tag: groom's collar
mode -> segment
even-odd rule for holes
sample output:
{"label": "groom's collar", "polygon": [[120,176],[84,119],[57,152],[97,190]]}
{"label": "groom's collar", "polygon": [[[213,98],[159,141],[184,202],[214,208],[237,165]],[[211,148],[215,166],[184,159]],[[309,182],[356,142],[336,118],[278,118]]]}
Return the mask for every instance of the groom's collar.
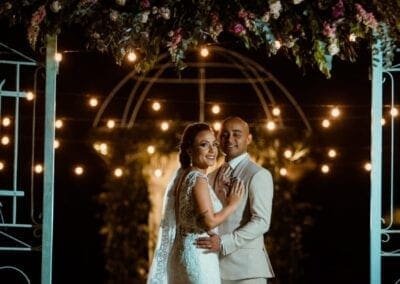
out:
{"label": "groom's collar", "polygon": [[232,169],[235,169],[238,164],[246,158],[247,158],[248,154],[246,153],[244,153],[240,155],[229,161],[228,163]]}

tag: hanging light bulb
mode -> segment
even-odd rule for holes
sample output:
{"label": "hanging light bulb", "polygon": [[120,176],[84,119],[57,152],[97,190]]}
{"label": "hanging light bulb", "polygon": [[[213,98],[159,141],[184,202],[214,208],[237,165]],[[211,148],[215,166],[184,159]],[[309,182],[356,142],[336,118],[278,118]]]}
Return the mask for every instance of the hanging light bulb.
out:
{"label": "hanging light bulb", "polygon": [[206,57],[208,57],[209,53],[209,49],[206,47],[202,47],[200,50],[200,55],[205,58]]}
{"label": "hanging light bulb", "polygon": [[349,36],[349,41],[351,42],[355,42],[357,38],[357,36],[353,33],[352,32]]}
{"label": "hanging light bulb", "polygon": [[321,166],[321,172],[325,174],[329,173],[330,169],[331,168],[327,165],[325,164]]}
{"label": "hanging light bulb", "polygon": [[3,136],[1,139],[1,144],[4,145],[8,145],[10,142],[10,138],[7,136]]}
{"label": "hanging light bulb", "polygon": [[151,155],[155,153],[155,146],[151,145],[150,144],[147,148],[148,155],[149,154]]}
{"label": "hanging light bulb", "polygon": [[4,162],[0,161],[0,171],[4,170],[5,166]]}
{"label": "hanging light bulb", "polygon": [[324,119],[322,122],[322,127],[327,128],[329,128],[331,124],[329,120],[328,119]]}
{"label": "hanging light bulb", "polygon": [[215,114],[219,114],[221,110],[220,106],[218,104],[214,104],[211,109],[212,113]]}
{"label": "hanging light bulb", "polygon": [[38,164],[34,166],[34,172],[38,174],[42,173],[43,171],[43,166],[40,164]]}
{"label": "hanging light bulb", "polygon": [[386,122],[385,118],[381,118],[381,124],[383,127],[386,123]]}
{"label": "hanging light bulb", "polygon": [[57,119],[55,122],[55,126],[57,129],[61,129],[63,126],[63,121],[61,119]]}
{"label": "hanging light bulb", "polygon": [[89,106],[93,108],[97,107],[99,102],[97,98],[93,97],[89,99]]}
{"label": "hanging light bulb", "polygon": [[107,128],[112,129],[116,126],[116,122],[113,120],[111,119],[107,121]]}
{"label": "hanging light bulb", "polygon": [[134,51],[130,51],[129,53],[128,51],[127,57],[128,61],[133,62],[135,62],[137,60],[137,56],[135,52]]}
{"label": "hanging light bulb", "polygon": [[337,155],[337,154],[336,150],[332,149],[331,148],[328,152],[328,156],[331,158],[335,158]]}
{"label": "hanging light bulb", "polygon": [[26,94],[26,98],[28,101],[32,101],[35,97],[34,93],[30,91],[29,90]]}
{"label": "hanging light bulb", "polygon": [[339,117],[341,112],[340,113],[340,109],[338,107],[334,107],[331,111],[331,116],[335,118]]}
{"label": "hanging light bulb", "polygon": [[274,121],[268,121],[266,125],[266,128],[270,131],[272,131],[276,129],[276,125]]}
{"label": "hanging light bulb", "polygon": [[155,177],[160,178],[161,177],[163,173],[161,169],[156,169],[154,172]]}
{"label": "hanging light bulb", "polygon": [[390,115],[393,117],[399,116],[398,115],[398,109],[394,107],[392,107],[390,111]]}
{"label": "hanging light bulb", "polygon": [[160,125],[162,131],[167,131],[169,128],[169,123],[165,121],[161,123],[161,127]]}
{"label": "hanging light bulb", "polygon": [[159,111],[161,108],[161,104],[157,101],[156,101],[152,103],[152,109],[155,111]]}
{"label": "hanging light bulb", "polygon": [[74,169],[74,173],[79,176],[83,174],[84,172],[84,168],[81,166],[76,166]]}
{"label": "hanging light bulb", "polygon": [[11,122],[11,119],[8,117],[4,117],[2,121],[2,125],[5,127],[6,127],[10,126]]}
{"label": "hanging light bulb", "polygon": [[123,174],[123,170],[120,168],[116,168],[114,171],[114,176],[118,178],[122,176]]}
{"label": "hanging light bulb", "polygon": [[59,140],[57,139],[55,139],[54,142],[54,148],[57,149],[59,148],[60,144]]}
{"label": "hanging light bulb", "polygon": [[371,171],[372,170],[372,166],[370,162],[368,162],[364,164],[364,169],[367,171]]}
{"label": "hanging light bulb", "polygon": [[217,121],[213,123],[213,127],[215,131],[220,131],[222,126],[222,123],[218,121]]}
{"label": "hanging light bulb", "polygon": [[281,168],[279,171],[280,175],[282,176],[286,176],[287,174],[287,169],[285,168]]}
{"label": "hanging light bulb", "polygon": [[60,62],[61,62],[63,57],[62,54],[63,53],[56,53],[54,57],[55,61],[59,63]]}
{"label": "hanging light bulb", "polygon": [[290,159],[292,157],[293,153],[290,149],[288,149],[284,151],[284,157],[288,159]]}
{"label": "hanging light bulb", "polygon": [[272,110],[272,114],[275,116],[279,116],[281,112],[281,111],[279,107],[274,107]]}

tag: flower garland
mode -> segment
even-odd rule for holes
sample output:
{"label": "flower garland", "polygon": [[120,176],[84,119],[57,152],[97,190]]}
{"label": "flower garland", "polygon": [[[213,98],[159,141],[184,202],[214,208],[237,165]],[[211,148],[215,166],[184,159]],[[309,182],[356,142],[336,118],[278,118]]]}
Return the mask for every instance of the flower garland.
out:
{"label": "flower garland", "polygon": [[223,44],[226,39],[242,42],[249,49],[265,48],[267,55],[273,55],[280,51],[296,62],[298,66],[315,66],[329,77],[331,68],[332,58],[336,56],[344,60],[355,61],[359,43],[371,43],[372,33],[384,41],[385,61],[389,66],[393,58],[393,46],[400,38],[400,3],[395,0],[382,1],[318,0],[215,1],[207,0],[191,1],[153,0],[34,0],[30,1],[5,1],[0,4],[0,18],[7,18],[11,24],[21,23],[26,25],[28,40],[34,49],[38,41],[43,44],[43,35],[47,33],[57,33],[67,26],[79,24],[88,35],[88,46],[103,52],[111,52],[119,63],[133,49],[140,57],[136,65],[137,71],[146,71],[153,66],[161,52],[168,50],[178,69],[184,68],[185,53],[188,49],[208,44]]}

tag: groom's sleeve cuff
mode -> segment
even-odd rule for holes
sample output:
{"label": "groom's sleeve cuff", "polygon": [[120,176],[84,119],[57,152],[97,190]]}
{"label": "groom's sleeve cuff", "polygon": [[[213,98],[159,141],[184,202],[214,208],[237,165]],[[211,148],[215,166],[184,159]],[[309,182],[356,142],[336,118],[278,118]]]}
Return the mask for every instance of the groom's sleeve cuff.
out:
{"label": "groom's sleeve cuff", "polygon": [[231,234],[225,234],[220,236],[221,240],[221,254],[224,256],[229,254],[236,250],[235,245],[233,239],[233,235]]}

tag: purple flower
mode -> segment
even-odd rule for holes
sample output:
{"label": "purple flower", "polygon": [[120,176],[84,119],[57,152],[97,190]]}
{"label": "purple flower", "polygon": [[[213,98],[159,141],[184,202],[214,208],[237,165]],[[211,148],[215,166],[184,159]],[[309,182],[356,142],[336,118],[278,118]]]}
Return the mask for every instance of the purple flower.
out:
{"label": "purple flower", "polygon": [[237,22],[235,23],[231,26],[230,31],[234,33],[235,34],[239,35],[247,33],[246,32],[244,27],[241,23],[237,23]]}
{"label": "purple flower", "polygon": [[336,5],[335,4],[332,8],[332,17],[335,19],[339,18],[344,16],[344,10],[345,12],[343,1],[341,0],[339,0]]}

